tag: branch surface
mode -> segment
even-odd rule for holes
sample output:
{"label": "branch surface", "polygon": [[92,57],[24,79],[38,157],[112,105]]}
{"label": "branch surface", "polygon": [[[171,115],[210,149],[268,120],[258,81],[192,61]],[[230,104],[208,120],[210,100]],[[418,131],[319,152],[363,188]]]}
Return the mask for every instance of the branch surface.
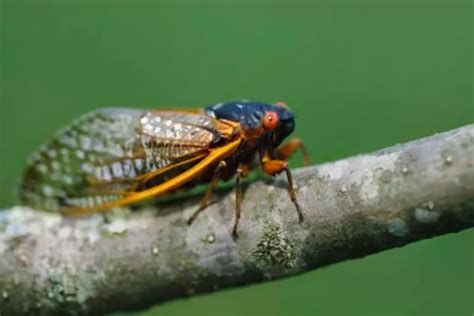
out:
{"label": "branch surface", "polygon": [[282,277],[315,269],[322,266],[400,246],[414,241],[461,230],[474,226],[474,124],[376,152],[321,165],[294,170],[298,196],[305,216],[304,224],[299,224],[296,211],[286,192],[286,183],[281,176],[274,181],[260,181],[250,184],[245,190],[239,240],[233,240],[231,233],[235,202],[232,192],[228,192],[199,216],[190,228],[185,222],[195,209],[199,199],[193,198],[155,207],[148,206],[134,213],[125,207],[111,212],[108,223],[99,215],[78,219],[62,218],[55,214],[36,211],[19,206],[0,212],[0,315],[89,315],[139,308],[175,298]]}

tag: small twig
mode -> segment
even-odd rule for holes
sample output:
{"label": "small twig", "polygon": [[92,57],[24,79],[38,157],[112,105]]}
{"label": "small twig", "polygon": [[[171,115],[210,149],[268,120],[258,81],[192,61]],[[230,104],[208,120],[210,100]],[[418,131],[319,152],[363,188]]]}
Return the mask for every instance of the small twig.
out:
{"label": "small twig", "polygon": [[55,214],[34,211],[23,207],[15,207],[0,213],[0,315],[87,315],[137,308],[179,297],[300,273],[335,262],[363,256],[418,240],[474,226],[474,124],[458,129],[370,154],[350,158],[318,166],[299,169],[294,172],[298,198],[306,220],[300,225],[293,204],[288,197],[283,177],[269,185],[261,181],[251,184],[245,192],[239,239],[234,240],[231,235],[234,201],[231,193],[202,213],[190,227],[185,222],[197,207],[195,199],[156,208],[148,207],[133,213],[126,209],[119,209],[112,213],[108,224],[99,215],[81,219],[65,219]]}

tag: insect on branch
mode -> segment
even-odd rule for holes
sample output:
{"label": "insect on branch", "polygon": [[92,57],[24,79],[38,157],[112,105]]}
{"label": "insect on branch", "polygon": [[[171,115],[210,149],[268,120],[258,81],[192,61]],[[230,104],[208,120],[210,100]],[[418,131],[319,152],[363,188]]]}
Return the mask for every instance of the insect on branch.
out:
{"label": "insect on branch", "polygon": [[59,214],[42,212],[19,206],[0,212],[0,315],[91,315],[146,307],[156,303],[200,293],[283,277],[312,270],[329,264],[363,256],[423,239],[474,227],[474,125],[468,125],[461,128],[379,151],[316,166],[293,170],[294,182],[298,185],[297,196],[306,220],[301,225],[295,215],[294,205],[287,196],[284,174],[271,184],[258,181],[248,186],[242,204],[244,215],[240,223],[240,238],[232,239],[232,219],[235,206],[234,193],[229,192],[199,216],[190,227],[186,221],[196,209],[199,199],[190,199],[158,207],[149,206],[132,213],[127,207],[114,209],[107,224],[98,215],[77,219],[62,218]]}

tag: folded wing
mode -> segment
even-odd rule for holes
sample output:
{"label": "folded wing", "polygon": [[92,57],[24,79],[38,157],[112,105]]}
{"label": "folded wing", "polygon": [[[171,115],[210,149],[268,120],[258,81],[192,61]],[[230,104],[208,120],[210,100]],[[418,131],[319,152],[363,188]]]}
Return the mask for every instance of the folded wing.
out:
{"label": "folded wing", "polygon": [[20,190],[20,198],[26,204],[48,210],[81,209],[93,210],[116,204],[120,201],[130,200],[130,196],[150,189],[151,186],[158,186],[176,177],[184,171],[198,164],[210,154],[214,144],[221,143],[227,136],[220,132],[220,122],[209,116],[197,112],[183,111],[148,111],[118,108],[98,110],[87,114],[75,121],[69,126],[58,132],[51,142],[32,155],[23,176],[23,180]]}

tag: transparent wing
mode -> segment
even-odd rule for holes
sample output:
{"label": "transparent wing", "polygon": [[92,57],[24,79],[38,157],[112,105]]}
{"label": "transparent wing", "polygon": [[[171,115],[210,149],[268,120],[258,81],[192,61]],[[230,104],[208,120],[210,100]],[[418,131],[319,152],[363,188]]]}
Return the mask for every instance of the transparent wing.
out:
{"label": "transparent wing", "polygon": [[92,208],[119,200],[131,194],[148,189],[152,179],[155,186],[168,180],[184,170],[192,167],[207,156],[212,145],[227,136],[221,133],[220,122],[206,115],[187,111],[148,111],[129,109],[113,108],[94,111],[85,115],[57,133],[50,143],[32,155],[25,170],[20,191],[20,199],[29,205],[49,210],[60,210],[71,207],[78,208]]}

